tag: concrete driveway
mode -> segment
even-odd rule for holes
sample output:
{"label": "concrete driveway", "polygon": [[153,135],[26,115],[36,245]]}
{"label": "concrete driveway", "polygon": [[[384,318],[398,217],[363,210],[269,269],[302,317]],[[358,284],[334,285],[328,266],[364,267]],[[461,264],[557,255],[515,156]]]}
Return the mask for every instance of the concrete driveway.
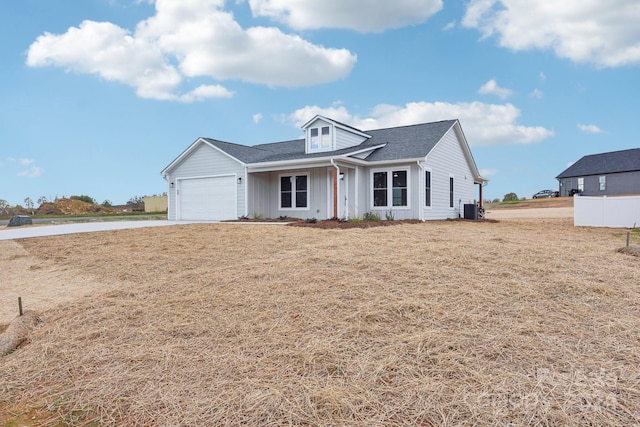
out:
{"label": "concrete driveway", "polygon": [[194,223],[196,222],[190,221],[143,220],[141,221],[121,221],[95,222],[73,223],[42,226],[32,226],[8,227],[0,229],[0,240],[8,240],[50,236],[80,233],[106,231],[122,229],[168,226]]}

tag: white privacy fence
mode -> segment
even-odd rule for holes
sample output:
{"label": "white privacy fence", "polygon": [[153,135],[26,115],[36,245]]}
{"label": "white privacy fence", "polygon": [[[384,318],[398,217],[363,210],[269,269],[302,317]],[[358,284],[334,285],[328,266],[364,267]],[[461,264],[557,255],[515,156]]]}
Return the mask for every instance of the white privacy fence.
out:
{"label": "white privacy fence", "polygon": [[640,227],[640,196],[601,197],[578,196],[577,194],[574,198],[574,226],[612,227],[629,228]]}

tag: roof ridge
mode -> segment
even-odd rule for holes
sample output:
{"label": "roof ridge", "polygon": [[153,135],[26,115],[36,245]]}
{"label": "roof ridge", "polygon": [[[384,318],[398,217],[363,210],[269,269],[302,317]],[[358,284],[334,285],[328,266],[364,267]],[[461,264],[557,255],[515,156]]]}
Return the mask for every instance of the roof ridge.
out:
{"label": "roof ridge", "polygon": [[459,119],[443,119],[445,120],[441,120],[430,122],[417,123],[405,125],[401,125],[381,128],[372,129],[362,132],[367,132],[384,130],[395,129],[413,127],[419,126],[432,125],[440,123],[451,122],[459,121]]}

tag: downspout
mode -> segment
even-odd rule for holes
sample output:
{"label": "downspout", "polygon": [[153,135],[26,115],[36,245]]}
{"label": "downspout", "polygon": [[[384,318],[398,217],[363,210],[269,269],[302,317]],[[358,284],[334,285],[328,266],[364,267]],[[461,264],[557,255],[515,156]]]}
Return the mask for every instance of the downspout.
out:
{"label": "downspout", "polygon": [[425,191],[422,185],[425,174],[424,167],[420,161],[416,161],[420,171],[420,175],[418,179],[419,195],[419,208],[418,212],[420,221],[424,221],[424,201],[423,199],[425,195]]}
{"label": "downspout", "polygon": [[333,176],[333,218],[338,218],[338,184],[339,168],[335,162],[334,159],[330,159],[330,164],[334,167]]}
{"label": "downspout", "polygon": [[245,166],[244,175],[244,193],[245,201],[244,206],[245,204],[244,216],[248,218],[248,209],[249,209],[248,205],[249,201],[248,188],[248,168],[249,167]]}

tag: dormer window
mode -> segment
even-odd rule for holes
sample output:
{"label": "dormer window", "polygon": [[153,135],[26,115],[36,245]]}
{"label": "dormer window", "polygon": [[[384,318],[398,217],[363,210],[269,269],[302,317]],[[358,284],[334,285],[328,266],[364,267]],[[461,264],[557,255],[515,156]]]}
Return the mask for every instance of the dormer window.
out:
{"label": "dormer window", "polygon": [[324,151],[331,150],[332,144],[329,126],[325,126],[320,128],[310,128],[310,151]]}

